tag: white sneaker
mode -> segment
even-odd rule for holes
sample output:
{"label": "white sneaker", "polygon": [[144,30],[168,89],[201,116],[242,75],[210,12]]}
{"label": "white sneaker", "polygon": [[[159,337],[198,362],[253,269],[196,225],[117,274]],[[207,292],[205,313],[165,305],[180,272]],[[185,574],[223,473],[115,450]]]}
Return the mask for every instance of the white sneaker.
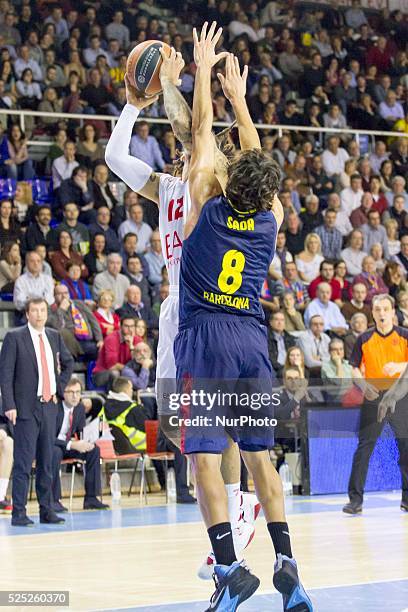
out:
{"label": "white sneaker", "polygon": [[[238,525],[233,531],[233,537],[235,552],[239,562],[243,557],[243,551],[251,542],[255,534],[255,528],[254,524],[259,514],[261,506],[255,494],[243,493],[241,497],[241,516],[239,520]],[[214,572],[214,567],[216,563],[214,553],[210,552],[206,559],[200,567],[197,573],[198,577],[203,580],[211,580]]]}
{"label": "white sneaker", "polygon": [[202,580],[211,580],[214,572],[214,568],[216,564],[215,556],[214,556],[213,552],[210,552],[205,560],[198,570],[197,575]]}
{"label": "white sneaker", "polygon": [[245,521],[253,525],[255,522],[259,514],[261,509],[261,505],[257,498],[255,494],[247,493],[243,493],[242,498],[242,507],[243,517]]}

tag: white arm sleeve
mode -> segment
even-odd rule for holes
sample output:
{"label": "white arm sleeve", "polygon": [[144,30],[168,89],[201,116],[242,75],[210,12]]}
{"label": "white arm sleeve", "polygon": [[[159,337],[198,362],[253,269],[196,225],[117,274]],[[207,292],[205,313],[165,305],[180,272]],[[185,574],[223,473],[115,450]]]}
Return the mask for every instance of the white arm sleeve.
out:
{"label": "white arm sleeve", "polygon": [[134,124],[139,115],[139,110],[132,105],[126,104],[112,133],[107,145],[105,153],[105,160],[109,168],[134,191],[138,192],[145,186],[153,171],[151,167],[141,160],[129,154],[129,147]]}

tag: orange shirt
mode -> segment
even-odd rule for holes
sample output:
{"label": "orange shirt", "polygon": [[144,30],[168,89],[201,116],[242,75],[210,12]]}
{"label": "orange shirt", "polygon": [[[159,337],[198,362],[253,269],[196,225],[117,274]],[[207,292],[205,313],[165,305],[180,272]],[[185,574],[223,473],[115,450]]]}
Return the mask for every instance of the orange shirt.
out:
{"label": "orange shirt", "polygon": [[390,362],[401,363],[408,362],[408,329],[400,327],[394,326],[390,333],[383,335],[374,328],[368,330],[359,336],[354,347],[350,360],[350,364],[354,367],[359,367],[365,379],[366,378],[379,389],[388,389],[392,384],[394,379],[399,378],[399,373],[392,376],[385,376],[383,372],[384,365]]}

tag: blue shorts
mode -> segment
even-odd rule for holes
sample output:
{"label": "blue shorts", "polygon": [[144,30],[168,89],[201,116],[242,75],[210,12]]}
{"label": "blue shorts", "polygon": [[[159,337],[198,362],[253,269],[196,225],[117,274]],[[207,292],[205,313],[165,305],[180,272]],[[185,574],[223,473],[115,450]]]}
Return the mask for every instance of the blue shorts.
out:
{"label": "blue shorts", "polygon": [[274,441],[274,406],[280,403],[273,395],[273,371],[269,359],[266,327],[255,318],[222,313],[198,315],[193,323],[182,326],[175,340],[174,351],[177,373],[177,389],[179,402],[177,406],[181,436],[183,453],[222,453],[228,445],[228,436],[238,443],[242,450],[258,451],[273,447]]}

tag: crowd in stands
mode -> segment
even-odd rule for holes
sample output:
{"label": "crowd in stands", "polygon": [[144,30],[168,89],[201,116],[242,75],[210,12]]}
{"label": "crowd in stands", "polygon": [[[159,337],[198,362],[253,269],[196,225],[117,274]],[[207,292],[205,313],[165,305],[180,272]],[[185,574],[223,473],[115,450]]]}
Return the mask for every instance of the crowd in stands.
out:
{"label": "crowd in stands", "polygon": [[[301,377],[320,374],[328,379],[340,371],[348,375],[347,361],[357,336],[372,323],[370,304],[374,295],[388,293],[397,299],[399,324],[408,326],[408,190],[408,138],[395,136],[392,131],[408,132],[407,15],[399,12],[364,10],[356,0],[346,9],[292,2],[244,1],[194,1],[118,0],[114,2],[0,0],[0,108],[84,114],[84,120],[26,117],[24,134],[16,118],[3,116],[0,149],[0,289],[4,299],[13,299],[18,323],[24,322],[24,305],[29,295],[45,296],[50,308],[48,325],[60,330],[71,353],[77,361],[94,362],[93,383],[108,388],[119,375],[127,375],[136,391],[153,386],[160,306],[170,290],[158,233],[158,208],[128,189],[111,174],[103,159],[111,123],[93,118],[94,114],[119,115],[127,100],[123,83],[127,54],[134,45],[148,39],[163,40],[182,52],[186,64],[181,76],[181,92],[191,104],[195,69],[192,54],[192,25],[214,19],[225,28],[218,48],[235,52],[242,66],[249,65],[247,105],[255,122],[270,125],[261,129],[262,144],[283,168],[280,196],[286,216],[277,239],[277,250],[260,297],[269,323],[270,358],[278,376],[296,366]],[[143,119],[136,124],[129,151],[159,171],[170,172],[179,146],[168,126],[153,127]],[[212,83],[215,119],[231,123],[233,117],[215,74]],[[52,143],[41,161],[33,161],[27,141],[46,136]],[[389,136],[354,138],[348,128],[389,131]],[[317,132],[284,131],[279,135],[273,124],[315,127]],[[165,116],[160,99],[143,113],[151,118]],[[318,132],[321,127],[342,129],[342,134]]]}

